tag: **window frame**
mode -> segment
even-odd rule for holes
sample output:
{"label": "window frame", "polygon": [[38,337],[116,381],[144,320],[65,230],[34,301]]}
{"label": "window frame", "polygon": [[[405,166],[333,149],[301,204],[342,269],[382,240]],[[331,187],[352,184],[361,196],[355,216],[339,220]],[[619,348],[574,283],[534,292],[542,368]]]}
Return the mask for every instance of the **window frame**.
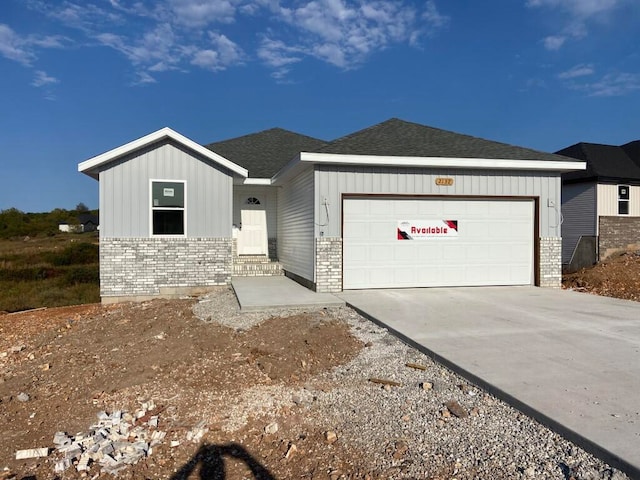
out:
{"label": "window frame", "polygon": [[[155,238],[183,238],[187,237],[187,207],[187,180],[165,179],[161,179],[153,178],[149,180],[149,236]],[[153,202],[153,187],[154,183],[178,183],[183,185],[183,207],[154,207]],[[154,234],[154,211],[183,211],[183,234]]]}
{"label": "window frame", "polygon": [[[630,185],[626,184],[617,184],[617,214],[620,216],[629,216],[630,206]],[[626,204],[626,213],[621,213],[621,208],[619,207],[623,204]],[[626,188],[626,199],[621,193],[621,188]]]}

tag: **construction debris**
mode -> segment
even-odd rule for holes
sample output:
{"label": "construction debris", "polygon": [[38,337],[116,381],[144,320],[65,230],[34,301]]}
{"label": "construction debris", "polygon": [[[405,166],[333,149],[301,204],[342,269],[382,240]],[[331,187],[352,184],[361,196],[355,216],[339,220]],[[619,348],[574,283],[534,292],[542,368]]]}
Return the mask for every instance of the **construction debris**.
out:
{"label": "construction debris", "polygon": [[18,401],[23,402],[27,402],[30,400],[30,396],[27,393],[21,392],[16,397]]}
{"label": "construction debris", "polygon": [[194,428],[189,431],[186,436],[187,440],[197,444],[202,440],[204,434],[208,432],[208,428],[206,426],[206,422],[203,420],[198,423]]}
{"label": "construction debris", "polygon": [[48,456],[49,452],[49,448],[38,448],[34,449],[30,449],[20,450],[16,451],[16,460],[36,458],[44,457]]}
{"label": "construction debris", "polygon": [[424,371],[427,370],[427,367],[423,365],[414,363],[406,363],[405,366],[411,368]]}
{"label": "construction debris", "polygon": [[373,383],[391,386],[401,386],[401,383],[390,380],[375,378],[370,378],[369,381]]}
{"label": "construction debris", "polygon": [[[55,464],[55,472],[60,473],[74,465],[78,472],[88,471],[92,464],[100,464],[102,472],[114,474],[127,467],[150,455],[154,446],[160,444],[165,437],[166,432],[155,430],[157,426],[157,415],[147,417],[147,410],[153,411],[155,407],[152,402],[144,403],[142,409],[132,414],[125,411],[115,411],[110,414],[103,411],[98,413],[98,422],[90,427],[89,432],[70,435],[64,432],[58,432],[54,435],[53,442],[57,451],[65,456]],[[144,418],[148,418],[149,422],[140,422]]]}

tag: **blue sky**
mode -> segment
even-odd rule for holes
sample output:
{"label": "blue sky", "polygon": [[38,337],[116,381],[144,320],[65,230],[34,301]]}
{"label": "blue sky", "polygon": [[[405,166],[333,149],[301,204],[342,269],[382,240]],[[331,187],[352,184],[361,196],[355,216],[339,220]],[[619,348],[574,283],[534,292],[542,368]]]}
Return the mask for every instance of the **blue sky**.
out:
{"label": "blue sky", "polygon": [[45,211],[55,208],[74,208],[80,201],[92,208],[98,207],[98,183],[77,172],[77,163],[167,125],[197,142],[208,143],[278,126],[322,139],[333,139],[393,117],[476,136],[551,152],[580,141],[620,144],[640,138],[640,2],[636,0],[394,0],[0,0],[0,209],[15,207],[25,211]]}

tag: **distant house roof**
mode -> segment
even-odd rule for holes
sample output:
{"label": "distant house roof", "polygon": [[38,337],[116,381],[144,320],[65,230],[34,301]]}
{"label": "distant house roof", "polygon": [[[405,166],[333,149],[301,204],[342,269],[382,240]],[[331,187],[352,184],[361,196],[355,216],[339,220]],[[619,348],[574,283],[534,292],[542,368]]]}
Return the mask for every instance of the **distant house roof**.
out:
{"label": "distant house roof", "polygon": [[640,140],[636,140],[623,145],[621,147],[627,154],[636,164],[640,166]]}
{"label": "distant house roof", "polygon": [[85,225],[91,223],[95,225],[99,225],[99,217],[96,215],[88,213],[82,213],[77,216],[79,224]]}
{"label": "distant house roof", "polygon": [[464,158],[506,159],[513,160],[573,161],[575,159],[565,158],[552,154],[439,129],[393,118],[386,121],[348,135],[331,142],[317,151],[324,153],[383,156]]}
{"label": "distant house roof", "polygon": [[206,148],[247,169],[251,178],[270,178],[302,151],[314,151],[325,145],[325,141],[300,134],[280,128],[274,128],[267,130],[205,145]]}
{"label": "distant house roof", "polygon": [[576,182],[589,180],[619,182],[640,181],[640,141],[636,141],[620,146],[581,142],[565,148],[557,152],[558,154],[572,157],[587,162],[587,169],[583,171],[569,172],[562,175],[563,181],[568,182]]}

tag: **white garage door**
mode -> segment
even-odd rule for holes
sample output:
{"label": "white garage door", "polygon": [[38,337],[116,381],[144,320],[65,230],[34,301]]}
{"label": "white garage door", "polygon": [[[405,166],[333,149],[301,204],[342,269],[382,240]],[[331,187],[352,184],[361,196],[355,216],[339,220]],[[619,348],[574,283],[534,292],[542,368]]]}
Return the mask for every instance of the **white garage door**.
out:
{"label": "white garage door", "polygon": [[344,198],[343,208],[343,289],[410,287],[513,285],[534,284],[534,200],[465,199],[369,198]]}

